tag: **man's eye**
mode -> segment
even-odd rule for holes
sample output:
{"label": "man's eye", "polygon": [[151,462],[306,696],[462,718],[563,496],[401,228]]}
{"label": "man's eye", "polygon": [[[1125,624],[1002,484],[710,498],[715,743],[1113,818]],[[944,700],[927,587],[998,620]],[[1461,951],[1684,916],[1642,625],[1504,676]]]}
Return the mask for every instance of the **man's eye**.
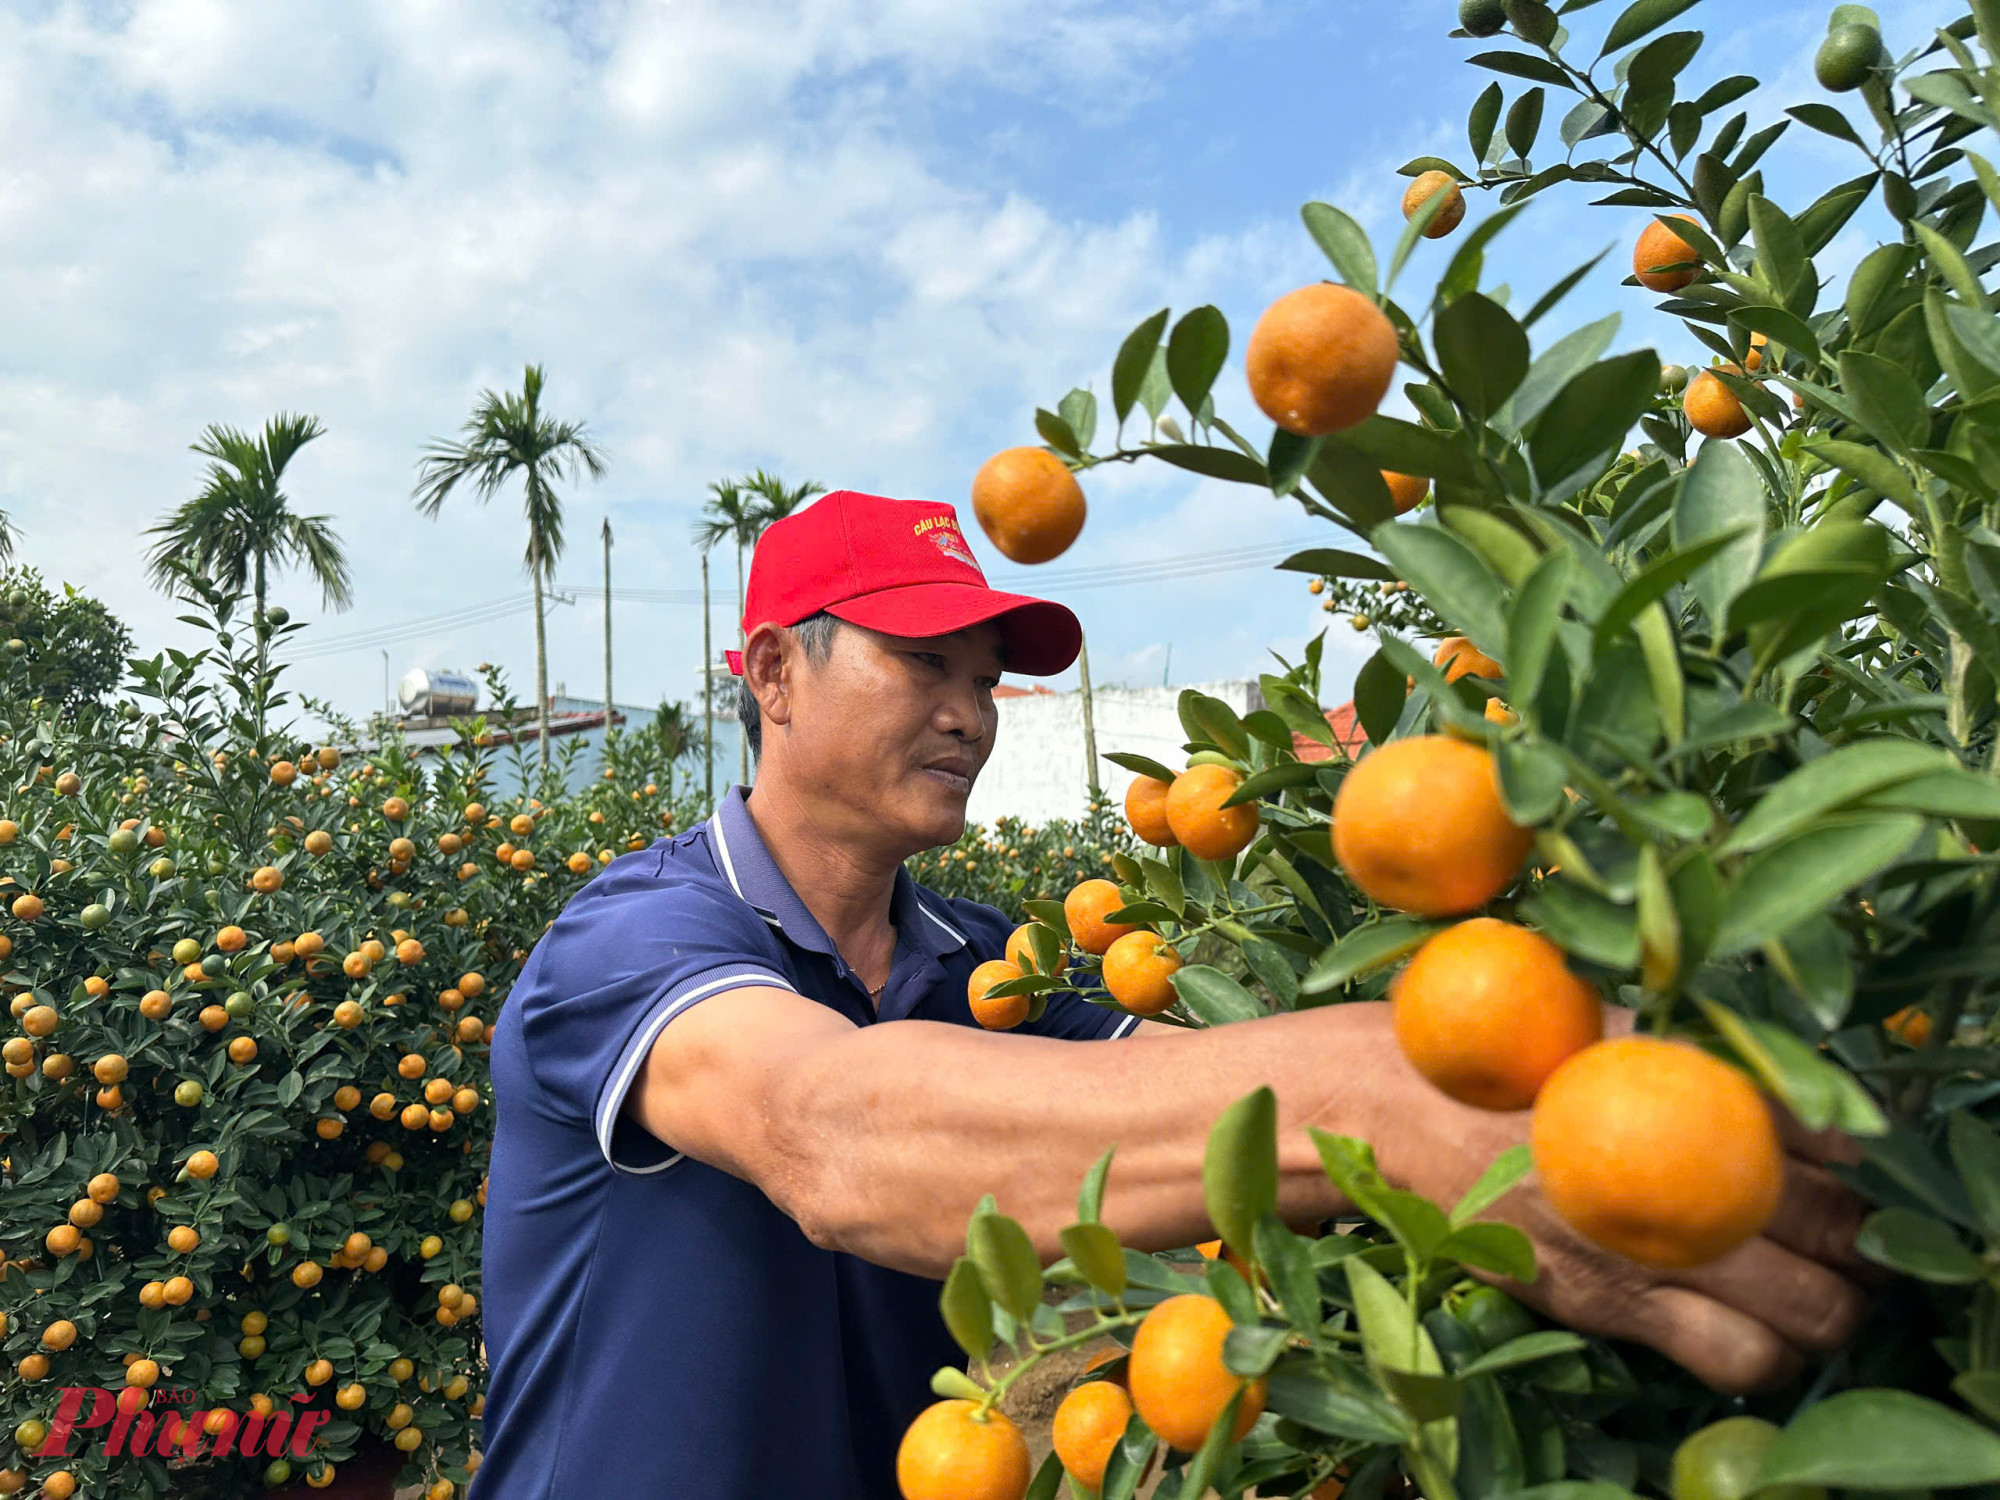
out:
{"label": "man's eye", "polygon": [[941,654],[933,653],[917,652],[912,654],[915,658],[933,669],[942,670],[946,664],[944,658]]}
{"label": "man's eye", "polygon": [[982,691],[990,694],[999,687],[1001,679],[997,677],[983,677],[978,680],[978,685]]}

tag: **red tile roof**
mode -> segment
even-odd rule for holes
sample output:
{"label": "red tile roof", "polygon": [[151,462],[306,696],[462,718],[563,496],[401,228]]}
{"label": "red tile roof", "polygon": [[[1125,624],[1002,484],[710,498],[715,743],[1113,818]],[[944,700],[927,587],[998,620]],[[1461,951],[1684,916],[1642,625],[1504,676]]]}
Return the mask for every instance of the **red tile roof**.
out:
{"label": "red tile roof", "polygon": [[996,700],[1041,695],[1053,695],[1051,688],[1038,684],[1026,688],[1008,684],[999,684],[993,690],[992,695]]}
{"label": "red tile roof", "polygon": [[[1359,724],[1352,701],[1326,711],[1325,716],[1333,731],[1335,741],[1350,758],[1358,758],[1367,745],[1366,735]],[[1302,734],[1293,735],[1293,751],[1301,761],[1310,763],[1333,759],[1333,751],[1327,746]]]}

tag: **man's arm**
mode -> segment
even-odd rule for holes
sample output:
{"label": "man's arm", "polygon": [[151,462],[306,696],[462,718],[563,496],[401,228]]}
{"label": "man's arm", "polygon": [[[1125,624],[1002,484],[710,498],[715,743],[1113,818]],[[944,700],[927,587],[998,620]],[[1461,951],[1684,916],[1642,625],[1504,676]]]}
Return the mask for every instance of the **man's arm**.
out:
{"label": "man's arm", "polygon": [[[746,989],[690,1010],[663,1030],[626,1105],[643,1126],[678,1150],[756,1183],[818,1243],[921,1274],[941,1276],[962,1249],[964,1222],[983,1193],[992,1191],[1004,1211],[1022,1222],[1048,1259],[1060,1254],[1058,1230],[1073,1221],[1076,1186],[1106,1146],[1119,1146],[1107,1194],[1107,1218],[1135,1248],[1166,1249],[1209,1237],[1198,1179],[1208,1128],[1221,1108],[1268,1081],[1281,1102],[1281,1211],[1299,1221],[1327,1216],[1339,1203],[1301,1126],[1318,1116],[1344,1067],[1303,1067],[1301,1015],[1218,1033],[1144,1023],[1137,1033],[1171,1033],[1178,1055],[1168,1063],[1159,1048],[997,1035],[930,1021],[858,1028],[825,1006],[779,990]],[[1312,1047],[1337,1058],[1352,1019],[1331,1008],[1314,1018]]]}
{"label": "man's arm", "polygon": [[[965,1219],[985,1191],[1025,1227],[1045,1260],[1056,1258],[1080,1178],[1108,1145],[1118,1145],[1105,1199],[1105,1220],[1135,1249],[1167,1249],[1209,1237],[1200,1177],[1208,1127],[1223,1108],[1264,1083],[1279,1101],[1280,1216],[1294,1222],[1327,1217],[1340,1207],[1305,1129],[1308,1124],[1371,1141],[1388,1179],[1450,1204],[1502,1150],[1525,1139],[1527,1116],[1469,1109],[1430,1088],[1400,1054],[1384,1003],[1342,1004],[1204,1031],[1146,1026],[1147,1046],[992,1035],[929,1021],[858,1028],[824,1006],[783,991],[750,988],[693,1008],[662,1031],[625,1108],[673,1148],[755,1183],[818,1244],[938,1278],[962,1248]],[[1860,1294],[1832,1267],[1850,1265],[1860,1206],[1820,1167],[1795,1159],[1783,1208],[1765,1236],[1705,1269],[1659,1274],[1594,1249],[1565,1227],[1530,1183],[1507,1195],[1492,1212],[1523,1227],[1535,1244],[1543,1275],[1516,1294],[1577,1329],[1646,1342],[1724,1389],[1748,1389],[1791,1374],[1806,1353],[1843,1343],[1861,1316]]]}

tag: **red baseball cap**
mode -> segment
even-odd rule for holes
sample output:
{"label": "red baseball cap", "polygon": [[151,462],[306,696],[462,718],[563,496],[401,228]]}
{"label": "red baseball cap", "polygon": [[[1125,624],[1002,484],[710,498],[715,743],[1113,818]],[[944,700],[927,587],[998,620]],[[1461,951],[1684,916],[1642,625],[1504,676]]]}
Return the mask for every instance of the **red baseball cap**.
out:
{"label": "red baseball cap", "polygon": [[[1007,670],[1043,677],[1064,671],[1078,656],[1083,636],[1076,615],[1060,604],[990,588],[948,503],[897,499],[844,490],[829,492],[804,509],[771,524],[755,544],[742,616],[745,635],[767,622],[788,627],[822,610],[850,623],[892,635],[921,638],[951,633],[991,620],[1002,626]],[[742,675],[741,654],[725,652],[732,673]]]}

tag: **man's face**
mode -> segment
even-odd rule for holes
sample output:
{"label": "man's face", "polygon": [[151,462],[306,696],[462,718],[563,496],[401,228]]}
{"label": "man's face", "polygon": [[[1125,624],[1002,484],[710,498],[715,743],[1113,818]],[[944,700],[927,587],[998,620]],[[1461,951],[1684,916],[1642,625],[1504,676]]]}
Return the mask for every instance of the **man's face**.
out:
{"label": "man's face", "polygon": [[787,781],[804,784],[823,800],[827,815],[854,826],[857,836],[887,845],[897,858],[956,840],[963,831],[968,792],[992,750],[997,719],[992,694],[1002,671],[1001,631],[991,622],[943,637],[894,637],[843,622],[834,632],[831,653],[817,665],[796,652],[789,673],[788,723],[765,728],[765,753],[783,755]]}

